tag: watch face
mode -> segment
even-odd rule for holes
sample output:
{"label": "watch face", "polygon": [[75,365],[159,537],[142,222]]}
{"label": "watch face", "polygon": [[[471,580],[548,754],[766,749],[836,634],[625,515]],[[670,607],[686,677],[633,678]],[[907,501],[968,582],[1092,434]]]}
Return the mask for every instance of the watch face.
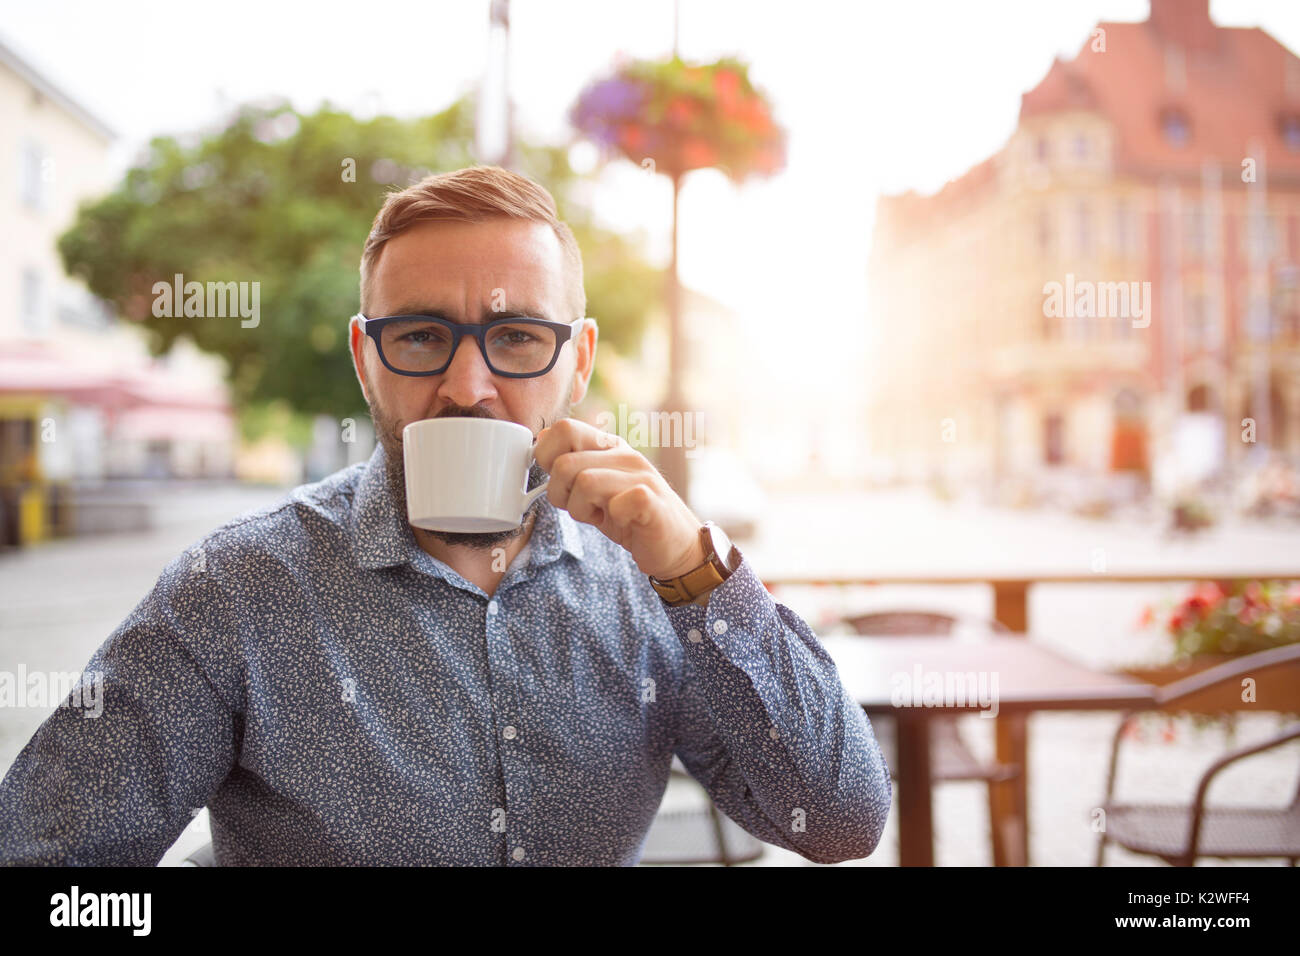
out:
{"label": "watch face", "polygon": [[729,572],[735,570],[736,564],[736,557],[731,540],[719,526],[711,522],[707,524],[709,531],[709,536],[713,552],[717,555],[721,563]]}

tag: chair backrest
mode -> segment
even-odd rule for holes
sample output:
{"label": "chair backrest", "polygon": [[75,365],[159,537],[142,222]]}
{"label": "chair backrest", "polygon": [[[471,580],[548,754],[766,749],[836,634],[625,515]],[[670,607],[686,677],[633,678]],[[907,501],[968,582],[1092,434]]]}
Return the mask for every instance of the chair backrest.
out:
{"label": "chair backrest", "polygon": [[[1270,671],[1293,671],[1300,679],[1300,642],[1241,656],[1159,688],[1156,697],[1157,706],[1164,706],[1202,692],[1217,685],[1237,681],[1244,676],[1255,678]],[[1260,709],[1267,709],[1265,701],[1260,701]]]}
{"label": "chair backrest", "polygon": [[959,629],[986,630],[993,633],[1008,633],[1009,629],[996,620],[988,621],[968,616],[943,612],[913,609],[892,609],[872,612],[847,617],[843,620],[857,635],[870,636],[939,636],[952,635]]}

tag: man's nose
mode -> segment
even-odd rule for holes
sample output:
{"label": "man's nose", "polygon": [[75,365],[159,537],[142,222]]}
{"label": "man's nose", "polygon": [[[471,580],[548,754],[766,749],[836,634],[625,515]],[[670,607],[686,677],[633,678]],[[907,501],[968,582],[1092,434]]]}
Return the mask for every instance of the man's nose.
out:
{"label": "man's nose", "polygon": [[475,339],[466,335],[461,340],[450,365],[441,376],[437,392],[438,397],[462,407],[470,407],[496,396],[496,388],[491,371],[486,365]]}

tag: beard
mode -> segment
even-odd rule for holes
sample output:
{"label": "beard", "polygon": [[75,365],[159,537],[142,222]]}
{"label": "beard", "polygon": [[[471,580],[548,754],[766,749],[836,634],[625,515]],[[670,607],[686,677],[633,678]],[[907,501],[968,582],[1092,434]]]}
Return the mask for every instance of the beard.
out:
{"label": "beard", "polygon": [[[384,447],[388,490],[399,514],[405,517],[407,513],[407,501],[403,443],[400,424],[395,417],[390,415],[377,400],[367,402],[377,438]],[[447,545],[485,551],[500,546],[521,536],[530,526],[546,495],[539,495],[529,507],[517,528],[495,532],[450,532],[411,528],[415,537],[428,536]],[[482,407],[447,406],[433,418],[462,417],[496,419]],[[547,475],[534,460],[529,469],[527,490],[532,490],[547,479]],[[566,400],[549,420],[544,416],[536,433],[570,414],[571,406]]]}

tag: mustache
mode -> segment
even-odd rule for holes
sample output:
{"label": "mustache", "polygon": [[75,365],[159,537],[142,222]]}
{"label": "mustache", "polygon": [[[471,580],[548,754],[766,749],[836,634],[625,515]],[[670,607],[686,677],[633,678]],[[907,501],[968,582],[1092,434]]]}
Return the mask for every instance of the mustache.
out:
{"label": "mustache", "polygon": [[480,406],[453,406],[444,407],[433,417],[437,419],[455,417],[496,419],[496,417]]}

